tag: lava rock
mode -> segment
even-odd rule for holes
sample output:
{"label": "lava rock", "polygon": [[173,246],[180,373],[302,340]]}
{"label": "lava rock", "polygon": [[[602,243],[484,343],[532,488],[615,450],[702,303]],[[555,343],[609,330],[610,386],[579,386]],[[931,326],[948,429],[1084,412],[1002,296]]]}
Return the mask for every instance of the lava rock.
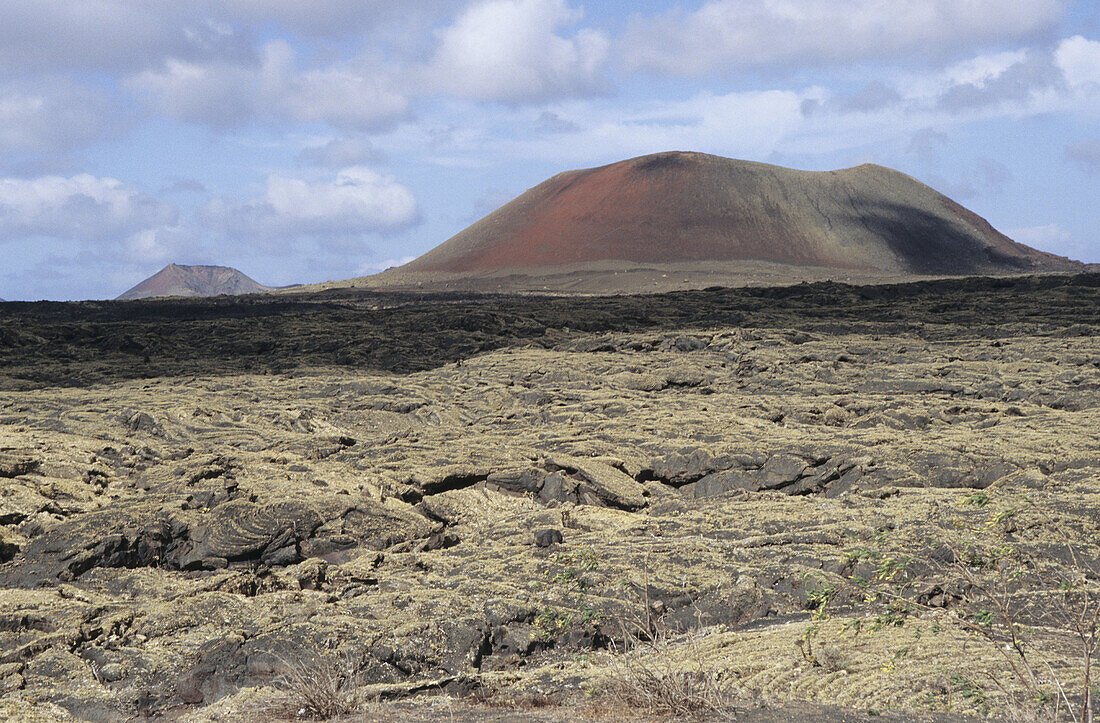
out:
{"label": "lava rock", "polygon": [[541,548],[547,548],[555,544],[561,544],[564,540],[562,533],[557,529],[550,528],[536,531],[534,537],[536,545]]}

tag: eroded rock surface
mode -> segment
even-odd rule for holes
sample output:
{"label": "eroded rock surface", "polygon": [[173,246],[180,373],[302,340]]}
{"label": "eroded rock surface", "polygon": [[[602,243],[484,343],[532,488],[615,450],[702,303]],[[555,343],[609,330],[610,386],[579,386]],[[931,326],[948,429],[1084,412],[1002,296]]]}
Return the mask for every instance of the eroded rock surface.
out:
{"label": "eroded rock surface", "polygon": [[[937,660],[982,667],[997,657],[968,658],[965,636],[859,639],[863,657],[842,677],[803,667],[792,633],[833,585],[835,606],[860,604],[842,582],[871,577],[890,555],[940,554],[942,534],[973,506],[1029,494],[1094,547],[1100,487],[1100,384],[1097,287],[1088,276],[1075,283],[1015,285],[958,298],[941,316],[927,310],[950,302],[918,293],[841,324],[797,307],[750,328],[729,323],[726,308],[647,331],[577,314],[574,325],[597,332],[561,332],[406,374],[286,359],[293,372],[247,374],[218,357],[214,373],[129,379],[130,371],[93,370],[97,384],[52,386],[36,382],[40,362],[6,367],[8,391],[0,392],[0,686],[4,711],[65,710],[75,717],[248,714],[254,691],[272,687],[283,663],[329,652],[356,658],[365,683],[385,698],[426,690],[468,691],[473,680],[523,690],[575,691],[598,672],[586,662],[623,639],[624,627],[648,615],[675,629],[713,631],[696,655],[746,690],[789,694],[846,706],[966,707],[959,695],[930,689]],[[1039,546],[1046,521],[1019,517],[1010,534]],[[451,310],[440,319],[466,318],[474,335],[497,328],[498,317]],[[948,608],[958,591],[930,583],[923,599]],[[912,652],[891,676],[881,671],[902,641]],[[44,339],[60,331],[31,325],[23,333]],[[844,295],[873,299],[880,289],[845,290]],[[636,300],[651,315],[659,298]]]}

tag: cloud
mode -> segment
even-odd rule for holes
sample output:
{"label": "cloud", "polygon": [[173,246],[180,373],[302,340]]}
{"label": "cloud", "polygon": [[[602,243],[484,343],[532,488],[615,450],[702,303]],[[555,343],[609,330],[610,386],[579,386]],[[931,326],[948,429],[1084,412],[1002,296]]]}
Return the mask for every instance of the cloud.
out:
{"label": "cloud", "polygon": [[305,2],[298,0],[220,0],[221,10],[230,17],[247,22],[269,24],[303,35],[315,37],[342,37],[357,33],[377,22],[378,16],[387,10],[390,3],[380,0],[312,0]]}
{"label": "cloud", "polygon": [[628,68],[682,75],[701,75],[747,67],[814,66],[823,63],[845,63],[957,52],[994,42],[1025,38],[1053,27],[1062,15],[1062,4],[1055,0],[808,0],[708,0],[696,11],[675,10],[658,16],[635,16],[620,39],[618,50]]}
{"label": "cloud", "polygon": [[425,35],[424,31],[457,5],[459,0],[315,0],[140,0],[0,0],[0,69],[23,75],[29,67],[37,72],[90,71],[130,74],[161,66],[168,57],[195,63],[242,63],[255,56],[256,39],[299,35],[314,40],[365,39],[376,45],[389,40],[391,45],[401,46],[405,34]]}
{"label": "cloud", "polygon": [[1055,60],[1062,71],[1068,84],[1072,87],[1081,89],[1100,86],[1100,41],[1089,40],[1081,36],[1075,36],[1061,42],[1055,53]]}
{"label": "cloud", "polygon": [[[805,88],[802,110],[805,121],[796,132],[834,146],[838,144],[853,147],[876,140],[909,136],[907,153],[913,153],[926,163],[936,165],[939,161],[937,148],[945,141],[944,130],[974,121],[1024,117],[1053,112],[1081,112],[1083,96],[1073,90],[1057,60],[1057,46],[976,55],[932,72],[881,71],[890,81],[872,80],[854,94],[839,94],[829,88]],[[1005,184],[1004,174],[987,168],[971,182],[993,188]]]}
{"label": "cloud", "polygon": [[0,238],[43,236],[99,241],[165,225],[172,225],[177,221],[175,209],[154,199],[115,179],[81,174],[72,177],[48,176],[32,179],[0,178]]}
{"label": "cloud", "polygon": [[199,213],[200,221],[208,227],[218,229],[232,237],[241,237],[270,245],[271,241],[281,242],[285,251],[289,242],[299,238],[313,238],[325,243],[340,244],[349,237],[395,232],[417,223],[420,219],[416,198],[411,190],[394,179],[364,167],[352,167],[340,171],[332,181],[312,182],[279,174],[268,175],[264,196],[242,203],[219,199],[212,201]]}
{"label": "cloud", "polygon": [[163,0],[132,2],[128,0],[35,0],[0,0],[0,67],[22,72],[28,67],[43,72],[66,70],[87,71],[132,72],[166,56],[186,59],[243,57],[250,53],[249,37],[214,19],[213,13],[202,12],[194,4]]}
{"label": "cloud", "polygon": [[313,146],[305,148],[299,153],[297,159],[300,164],[331,168],[344,168],[352,166],[359,166],[377,162],[383,159],[383,154],[374,147],[368,139],[356,137],[334,139],[322,146]]}
{"label": "cloud", "polygon": [[1069,145],[1066,149],[1066,154],[1068,158],[1081,164],[1089,173],[1100,174],[1100,139],[1090,139]]}
{"label": "cloud", "polygon": [[633,156],[674,149],[702,151],[742,158],[763,158],[802,122],[801,105],[808,95],[799,92],[774,90],[723,94],[700,93],[686,100],[643,105],[632,108],[590,113],[576,118],[581,129],[571,134],[568,143],[562,143],[559,137],[550,136],[517,146],[513,151],[517,157],[537,156],[574,162],[610,162]]}
{"label": "cloud", "polygon": [[169,117],[219,127],[240,125],[253,120],[278,120],[301,123],[324,122],[339,127],[365,131],[381,131],[389,128],[408,115],[408,100],[394,88],[394,81],[386,69],[348,65],[299,71],[294,50],[285,41],[272,41],[265,45],[258,62],[251,64],[199,63],[169,58],[159,70],[147,70],[129,79],[126,86],[147,96]]}
{"label": "cloud", "polygon": [[1021,59],[1007,66],[996,70],[988,68],[979,77],[952,85],[938,99],[939,107],[949,111],[966,111],[974,108],[1005,103],[1026,103],[1038,92],[1057,87],[1063,80],[1063,73],[1056,65],[1050,53],[1029,52],[1023,54]]}
{"label": "cloud", "polygon": [[603,72],[610,42],[603,33],[585,27],[566,37],[557,31],[576,25],[583,16],[582,11],[570,8],[564,0],[484,0],[471,6],[450,26],[439,32],[439,47],[425,75],[434,87],[451,95],[481,100],[495,100],[516,103],[597,94],[606,88]]}
{"label": "cloud", "polygon": [[0,86],[0,154],[64,154],[112,134],[120,128],[117,110],[100,94],[64,81],[45,81],[32,84],[20,83]]}
{"label": "cloud", "polygon": [[855,94],[832,97],[824,101],[812,98],[806,100],[802,106],[802,113],[808,116],[821,111],[840,113],[866,113],[878,110],[896,104],[902,100],[900,93],[894,88],[880,81],[871,81]]}
{"label": "cloud", "polygon": [[47,176],[32,179],[0,178],[0,243],[40,238],[96,244],[97,251],[118,258],[162,260],[174,249],[191,240],[188,231],[182,227],[175,207],[153,198],[116,179],[81,174],[69,177]]}
{"label": "cloud", "polygon": [[574,133],[581,129],[578,125],[554,112],[547,110],[541,113],[533,125],[538,132],[555,134]]}
{"label": "cloud", "polygon": [[460,0],[364,0],[313,0],[306,2],[299,0],[206,0],[204,11],[233,22],[273,27],[311,38],[342,39],[394,24],[404,27],[421,27],[436,20],[444,13],[459,4]]}

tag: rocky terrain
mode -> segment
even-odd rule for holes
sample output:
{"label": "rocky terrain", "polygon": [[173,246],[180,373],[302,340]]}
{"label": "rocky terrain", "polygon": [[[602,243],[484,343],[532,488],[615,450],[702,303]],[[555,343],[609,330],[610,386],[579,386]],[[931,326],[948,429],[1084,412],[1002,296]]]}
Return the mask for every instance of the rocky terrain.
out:
{"label": "rocky terrain", "polygon": [[180,265],[172,263],[119,296],[118,300],[128,300],[157,297],[199,297],[248,294],[269,291],[270,287],[263,286],[238,270],[229,267],[202,265]]}
{"label": "rocky terrain", "polygon": [[[651,689],[675,689],[706,718],[850,720],[1014,714],[1084,705],[1080,638],[1056,611],[1092,611],[1100,513],[1100,275],[955,280],[867,287],[824,284],[601,298],[376,293],[360,290],[210,300],[5,304],[0,318],[0,718],[262,720],[311,714],[296,680],[349,680],[329,697],[361,696],[360,719],[634,720],[672,710],[649,706]],[[1023,657],[1005,647],[1004,631],[1016,633]]]}

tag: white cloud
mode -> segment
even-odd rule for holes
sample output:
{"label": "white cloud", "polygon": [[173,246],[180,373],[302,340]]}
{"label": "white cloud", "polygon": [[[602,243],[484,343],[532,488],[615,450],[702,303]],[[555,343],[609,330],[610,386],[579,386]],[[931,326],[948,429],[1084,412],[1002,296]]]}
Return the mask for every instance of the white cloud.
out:
{"label": "white cloud", "polygon": [[564,0],[484,0],[469,7],[453,24],[439,33],[440,46],[426,74],[431,83],[442,91],[460,97],[511,102],[539,101],[551,98],[590,95],[604,89],[603,67],[608,53],[609,41],[603,33],[584,27],[568,37],[558,34],[560,30],[576,25],[583,16],[582,11],[570,8]]}
{"label": "white cloud", "polygon": [[807,65],[889,59],[912,55],[928,55],[965,50],[987,43],[1026,37],[1053,26],[1061,16],[1062,4],[1054,0],[812,0],[710,0],[693,13],[676,10],[656,17],[635,17],[619,43],[619,50],[628,67],[685,75],[698,75],[744,67],[772,68],[778,65]]}
{"label": "white cloud", "polygon": [[941,82],[950,85],[983,84],[995,79],[1000,76],[1013,66],[1026,61],[1028,53],[1025,49],[1011,51],[985,54],[962,60],[947,67],[939,76]]}
{"label": "white cloud", "polygon": [[22,75],[29,67],[41,72],[72,70],[131,73],[162,65],[167,57],[202,63],[240,63],[253,56],[256,37],[298,35],[323,40],[370,36],[371,42],[389,41],[401,46],[403,33],[425,34],[424,30],[455,6],[460,0],[329,0],[125,0],[0,0],[0,67]]}
{"label": "white cloud", "polygon": [[132,89],[148,94],[155,102],[161,112],[168,116],[192,122],[205,123],[216,126],[230,126],[245,122],[259,109],[263,89],[260,73],[254,69],[226,64],[202,64],[175,59],[168,59],[161,70],[144,72],[130,79],[127,84]]}
{"label": "white cloud", "polygon": [[207,225],[219,228],[232,236],[261,241],[290,241],[296,238],[309,237],[325,242],[340,243],[350,237],[391,232],[411,226],[419,220],[418,206],[413,192],[393,178],[363,167],[352,167],[340,171],[332,181],[313,182],[274,173],[267,178],[265,194],[261,197],[241,204],[217,198],[200,212],[200,219]]}
{"label": "white cloud", "polygon": [[0,178],[0,238],[38,235],[100,241],[116,236],[126,235],[176,222],[176,210],[113,178],[101,178],[86,174],[71,177],[49,176],[32,179]]}
{"label": "white cloud", "polygon": [[421,28],[458,4],[461,0],[363,0],[267,0],[206,0],[202,4],[207,12],[234,22],[266,25],[315,39],[340,39],[373,30],[388,23],[397,23],[405,28]]}
{"label": "white cloud", "polygon": [[113,133],[119,125],[117,113],[103,96],[71,84],[59,82],[37,82],[32,88],[27,84],[8,85],[0,88],[0,154],[23,154],[27,153],[56,154],[65,153]]}
{"label": "white cloud", "polygon": [[0,242],[42,238],[94,243],[100,252],[119,258],[158,260],[166,257],[169,252],[189,240],[190,236],[180,225],[177,210],[172,206],[155,199],[116,179],[82,174],[71,177],[47,176],[32,179],[0,178]]}
{"label": "white cloud", "polygon": [[1055,53],[1056,62],[1062,71],[1068,84],[1075,88],[1087,88],[1091,86],[1094,90],[1100,88],[1100,41],[1089,40],[1081,36],[1075,36],[1061,42]]}
{"label": "white cloud", "polygon": [[[1063,80],[1063,75],[1048,52],[1033,51],[1016,54],[1019,58],[1003,65],[987,65],[980,76],[965,80],[961,80],[949,70],[947,74],[948,85],[939,96],[937,103],[940,108],[955,112],[1007,103],[1019,107],[1026,107],[1046,97],[1052,100],[1057,95]],[[1007,59],[1005,53],[998,59]],[[987,60],[988,56],[977,60]]]}
{"label": "white cloud", "polygon": [[[700,93],[684,101],[650,102],[625,106],[610,100],[597,104],[576,102],[563,110],[571,122],[567,137],[536,131],[521,138],[502,138],[492,129],[478,125],[479,113],[463,116],[457,108],[453,112],[462,131],[447,135],[447,145],[438,149],[425,149],[419,132],[401,134],[402,147],[393,154],[429,151],[431,162],[445,166],[482,167],[488,158],[497,163],[504,158],[529,163],[535,159],[563,165],[587,166],[665,150],[692,150],[746,158],[763,158],[802,124],[801,104],[807,97],[806,92],[776,90],[723,94]],[[506,123],[530,129],[538,115],[523,109],[512,109]],[[494,117],[494,123],[506,116],[502,113]]]}
{"label": "white cloud", "polygon": [[298,155],[298,161],[303,164],[331,168],[343,168],[368,164],[381,160],[382,155],[372,144],[369,140],[361,137],[335,138],[323,145],[306,147]]}
{"label": "white cloud", "polygon": [[150,96],[163,112],[172,117],[218,126],[236,125],[255,119],[278,119],[301,123],[319,122],[366,131],[376,131],[388,128],[408,114],[408,100],[396,90],[391,75],[383,68],[344,66],[302,71],[297,68],[296,54],[286,41],[271,41],[264,46],[261,59],[255,64],[196,63],[169,58],[162,69],[145,71],[130,79],[128,86]]}
{"label": "white cloud", "polygon": [[776,147],[785,134],[800,122],[803,94],[791,91],[772,90],[718,95],[703,92],[689,99],[634,113],[622,122],[607,122],[585,134],[594,147],[641,153],[681,148],[706,150],[745,157],[760,157]]}
{"label": "white cloud", "polygon": [[224,24],[213,21],[209,13],[198,11],[194,4],[167,0],[145,0],[138,2],[122,0],[0,0],[0,65],[21,72],[30,67],[38,71],[73,70],[134,71],[168,55],[189,59],[215,57],[240,57],[250,52],[247,37]]}

